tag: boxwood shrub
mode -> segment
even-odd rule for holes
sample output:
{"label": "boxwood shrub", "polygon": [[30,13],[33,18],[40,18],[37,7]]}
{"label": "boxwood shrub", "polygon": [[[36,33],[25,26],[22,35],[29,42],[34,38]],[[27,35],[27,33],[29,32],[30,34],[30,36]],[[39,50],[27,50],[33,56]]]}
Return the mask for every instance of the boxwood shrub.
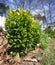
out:
{"label": "boxwood shrub", "polygon": [[34,19],[30,13],[29,11],[21,9],[16,10],[10,9],[8,12],[8,14],[6,18],[5,24],[6,36],[7,40],[8,39],[11,46],[11,48],[9,50],[10,53],[14,55],[17,53],[19,53],[21,56],[25,54],[34,49],[38,42],[39,44],[40,42],[40,41],[42,34],[41,26],[38,21],[34,20]]}

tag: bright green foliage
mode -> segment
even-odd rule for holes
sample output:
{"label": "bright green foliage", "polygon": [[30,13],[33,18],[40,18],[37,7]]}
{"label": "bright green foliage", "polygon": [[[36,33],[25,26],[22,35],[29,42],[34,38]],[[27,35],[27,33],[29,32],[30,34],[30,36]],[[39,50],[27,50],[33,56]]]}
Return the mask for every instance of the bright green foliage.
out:
{"label": "bright green foliage", "polygon": [[10,9],[8,12],[8,17],[7,15],[5,23],[6,35],[7,39],[8,39],[11,46],[11,48],[12,50],[10,51],[14,52],[15,55],[18,51],[20,55],[24,55],[25,54],[31,50],[33,50],[35,47],[38,42],[39,44],[42,34],[41,26],[38,21],[35,21],[31,14],[26,10],[24,10],[20,9],[16,11],[17,10]]}
{"label": "bright green foliage", "polygon": [[43,32],[40,43],[40,47],[44,49],[48,47],[48,43],[47,45],[48,41],[48,35],[44,33]]}

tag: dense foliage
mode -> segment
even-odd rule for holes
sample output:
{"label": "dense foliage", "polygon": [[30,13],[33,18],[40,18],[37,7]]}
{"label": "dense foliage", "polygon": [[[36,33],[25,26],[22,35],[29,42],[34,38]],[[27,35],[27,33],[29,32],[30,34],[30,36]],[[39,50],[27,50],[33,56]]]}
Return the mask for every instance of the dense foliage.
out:
{"label": "dense foliage", "polygon": [[54,31],[52,27],[52,30],[49,26],[46,30],[45,28],[45,33],[47,33],[49,37],[54,38],[55,38],[55,29]]}
{"label": "dense foliage", "polygon": [[36,22],[32,16],[29,11],[20,9],[16,11],[17,10],[10,9],[8,12],[8,17],[7,15],[5,23],[6,35],[7,39],[8,39],[11,46],[11,52],[10,50],[11,54],[15,55],[18,51],[20,55],[24,55],[25,54],[31,50],[33,50],[37,44],[38,43],[40,43],[40,40],[42,36],[42,33],[41,26],[37,20]]}

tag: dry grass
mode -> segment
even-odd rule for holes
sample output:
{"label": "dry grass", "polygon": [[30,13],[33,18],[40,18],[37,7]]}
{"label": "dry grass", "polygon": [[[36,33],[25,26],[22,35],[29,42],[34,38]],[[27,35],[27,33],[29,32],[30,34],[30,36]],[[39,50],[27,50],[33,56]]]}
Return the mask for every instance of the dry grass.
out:
{"label": "dry grass", "polygon": [[39,53],[39,56],[37,53],[36,58],[40,57],[41,58],[42,56],[42,59],[39,63],[41,64],[39,65],[55,65],[55,39],[49,39],[48,42],[48,48],[44,50],[42,55]]}

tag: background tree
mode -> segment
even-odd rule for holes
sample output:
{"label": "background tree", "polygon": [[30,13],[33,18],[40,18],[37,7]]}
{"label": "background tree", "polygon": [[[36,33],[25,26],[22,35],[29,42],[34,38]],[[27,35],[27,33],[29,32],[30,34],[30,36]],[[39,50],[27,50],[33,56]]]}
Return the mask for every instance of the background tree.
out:
{"label": "background tree", "polygon": [[32,6],[32,1],[34,0],[28,0],[29,4],[29,12],[31,10]]}
{"label": "background tree", "polygon": [[20,7],[23,8],[24,8],[25,0],[20,0]]}
{"label": "background tree", "polygon": [[[4,2],[7,6],[8,4],[10,8],[11,7],[15,9],[18,9],[20,7],[26,9],[30,10],[28,11],[34,11],[38,9],[43,11],[42,12],[46,18],[47,19],[46,23],[47,23],[51,22],[55,20],[55,9],[54,11],[55,7],[55,0],[5,0],[7,1],[4,0]],[[48,8],[47,10],[45,9]]]}

